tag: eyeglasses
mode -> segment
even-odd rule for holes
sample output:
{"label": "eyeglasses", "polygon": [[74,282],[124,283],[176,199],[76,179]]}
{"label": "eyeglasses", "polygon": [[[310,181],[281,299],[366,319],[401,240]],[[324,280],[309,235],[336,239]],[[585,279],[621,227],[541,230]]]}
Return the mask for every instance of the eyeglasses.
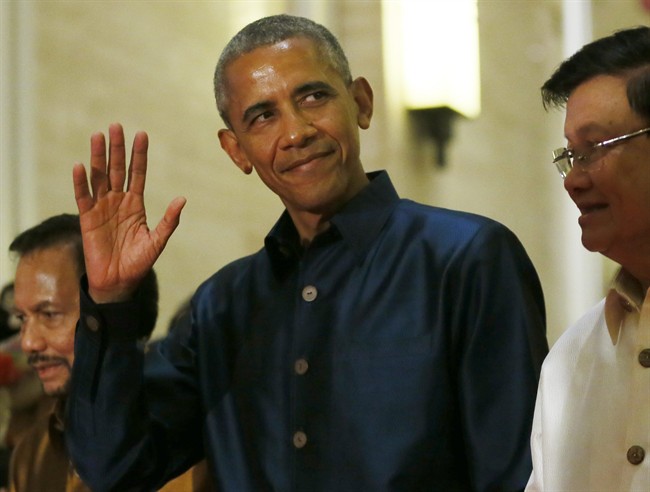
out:
{"label": "eyeglasses", "polygon": [[576,162],[582,170],[587,170],[588,166],[602,157],[609,148],[622,142],[640,135],[650,132],[650,127],[648,127],[631,133],[616,137],[595,144],[587,152],[580,154],[576,154],[574,150],[562,147],[553,151],[553,162],[564,180]]}

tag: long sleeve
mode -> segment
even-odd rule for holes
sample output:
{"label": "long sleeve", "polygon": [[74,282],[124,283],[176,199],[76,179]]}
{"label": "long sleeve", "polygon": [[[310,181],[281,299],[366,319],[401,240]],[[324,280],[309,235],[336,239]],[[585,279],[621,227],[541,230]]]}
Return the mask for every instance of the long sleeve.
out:
{"label": "long sleeve", "polygon": [[461,338],[462,354],[458,361],[458,383],[463,435],[458,437],[466,443],[466,451],[473,489],[483,491],[522,490],[531,472],[529,439],[541,366],[548,349],[545,333],[545,316],[542,292],[536,273],[518,240],[508,231],[501,227],[489,226],[483,228],[472,242],[459,273],[459,309],[454,325]]}
{"label": "long sleeve", "polygon": [[199,287],[193,298],[191,327],[170,335],[145,356],[132,335],[138,323],[138,305],[96,306],[82,298],[82,317],[78,330],[73,385],[70,444],[79,471],[97,491],[128,490],[137,483],[140,491],[157,485],[205,454],[218,489],[230,492],[278,490],[301,492],[396,492],[400,490],[522,491],[531,472],[529,437],[541,364],[547,350],[543,296],[537,275],[520,242],[506,227],[480,216],[434,208],[398,198],[386,174],[378,174],[364,191],[331,220],[333,225],[300,254],[295,229],[288,215],[281,217],[258,252],[223,267]]}
{"label": "long sleeve", "polygon": [[[145,351],[137,336],[139,320],[139,304],[137,299],[130,303],[110,305],[94,305],[82,285],[80,318],[75,341],[75,353],[70,396],[68,400],[66,437],[70,454],[81,477],[97,492],[113,490],[154,490],[189,467],[202,454],[201,433],[201,417],[195,412],[201,407],[197,403],[198,395],[193,378],[181,370],[182,362],[175,366],[169,363],[158,347],[148,352],[147,374],[144,373]],[[157,381],[164,381],[165,392],[161,394]],[[162,408],[174,408],[172,413]]]}

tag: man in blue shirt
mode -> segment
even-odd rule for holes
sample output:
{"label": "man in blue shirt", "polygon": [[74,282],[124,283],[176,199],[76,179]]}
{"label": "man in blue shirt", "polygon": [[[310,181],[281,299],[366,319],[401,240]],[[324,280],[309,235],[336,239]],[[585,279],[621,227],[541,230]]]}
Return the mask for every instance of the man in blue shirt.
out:
{"label": "man in blue shirt", "polygon": [[179,221],[184,198],[173,199],[157,228],[147,228],[143,199],[147,146],[146,133],[135,135],[127,189],[123,130],[119,125],[111,125],[108,158],[103,134],[91,137],[90,186],[83,165],[74,166],[75,194],[81,217],[87,261],[87,284],[83,285],[69,418],[69,447],[82,477],[96,490],[152,490],[206,455],[219,491],[315,491],[522,490],[531,471],[528,440],[540,367],[547,350],[542,292],[534,269],[518,239],[502,225],[480,216],[430,207],[399,198],[385,172],[366,174],[360,161],[359,130],[369,128],[373,106],[373,92],[364,77],[352,79],[345,55],[329,30],[306,19],[282,15],[257,20],[238,33],[223,51],[214,76],[217,105],[227,128],[218,132],[222,147],[245,174],[254,170],[287,207],[258,252],[226,266],[201,285],[193,297],[190,324],[174,332],[145,356],[133,341],[141,307],[133,300],[140,280],[153,265]]}

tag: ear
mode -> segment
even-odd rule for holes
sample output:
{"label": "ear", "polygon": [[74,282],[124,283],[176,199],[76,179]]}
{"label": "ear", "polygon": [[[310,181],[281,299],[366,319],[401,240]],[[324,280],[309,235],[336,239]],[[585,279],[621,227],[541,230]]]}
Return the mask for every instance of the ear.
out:
{"label": "ear", "polygon": [[253,167],[249,161],[245,153],[240,146],[237,137],[233,131],[229,129],[222,129],[218,131],[218,137],[222,148],[229,156],[234,163],[246,174],[251,174]]}
{"label": "ear", "polygon": [[358,114],[357,116],[358,124],[361,129],[365,129],[369,128],[373,112],[373,91],[368,81],[364,77],[359,77],[352,82],[352,95],[358,107]]}

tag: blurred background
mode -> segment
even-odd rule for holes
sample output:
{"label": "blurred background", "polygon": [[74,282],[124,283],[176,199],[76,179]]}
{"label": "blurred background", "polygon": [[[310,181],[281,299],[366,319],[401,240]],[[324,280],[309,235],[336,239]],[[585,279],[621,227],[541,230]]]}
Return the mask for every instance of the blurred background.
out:
{"label": "blurred background", "polygon": [[[564,145],[562,112],[544,112],[538,90],[557,65],[584,43],[625,27],[650,23],[650,8],[647,0],[479,0],[468,7],[463,21],[467,29],[451,28],[454,8],[465,0],[191,1],[23,1],[1,0],[0,13],[0,285],[12,281],[15,264],[6,252],[14,235],[53,214],[76,211],[70,174],[74,162],[88,163],[90,135],[116,121],[123,123],[129,144],[136,130],[147,130],[151,142],[146,197],[149,224],[156,225],[171,198],[181,195],[188,199],[181,223],[156,266],[161,288],[161,311],[155,337],[163,334],[173,313],[204,279],[231,260],[256,251],[282,210],[279,200],[254,176],[242,175],[220,148],[216,133],[221,126],[212,94],[212,72],[225,43],[245,24],[262,16],[284,12],[308,16],[332,29],[347,53],[354,76],[364,75],[374,88],[376,106],[371,128],[362,133],[362,160],[367,170],[387,169],[401,196],[429,204],[479,213],[503,222],[519,236],[539,272],[546,297],[549,340],[552,344],[563,330],[602,296],[616,266],[582,249],[576,213],[551,162],[551,150]],[[462,88],[460,101],[425,103],[454,109],[451,120],[426,118],[424,127],[412,110],[416,107],[407,93],[410,80],[423,81],[426,74],[409,73],[403,61],[414,60],[417,67],[451,79],[447,86]],[[431,135],[452,131],[441,157],[440,142]],[[480,106],[464,108],[476,96]]]}

